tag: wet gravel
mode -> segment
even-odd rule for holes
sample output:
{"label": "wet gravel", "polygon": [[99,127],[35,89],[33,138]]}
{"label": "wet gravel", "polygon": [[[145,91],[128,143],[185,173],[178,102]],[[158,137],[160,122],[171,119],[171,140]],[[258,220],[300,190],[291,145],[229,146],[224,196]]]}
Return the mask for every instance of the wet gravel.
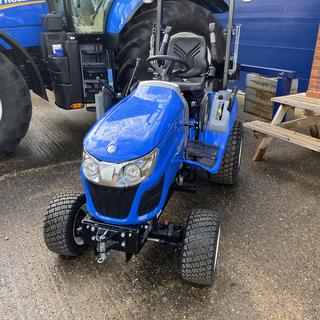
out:
{"label": "wet gravel", "polygon": [[[42,218],[50,199],[58,192],[72,189],[81,190],[79,171],[82,138],[94,120],[94,115],[81,111],[68,112],[46,105],[35,99],[35,107],[30,131],[18,149],[17,156],[0,161],[0,253],[0,320],[21,319],[25,320],[48,319],[226,319],[287,319],[320,320],[320,187],[320,154],[279,141],[275,142],[267,153],[265,162],[255,163],[251,160],[258,142],[247,129],[244,138],[244,151],[240,183],[234,187],[221,187],[210,185],[205,180],[199,179],[197,195],[175,193],[163,215],[183,224],[192,208],[211,208],[219,212],[222,218],[222,232],[219,268],[216,281],[212,287],[202,288],[183,282],[178,275],[176,254],[173,249],[152,243],[147,244],[140,255],[133,258],[129,264],[125,263],[123,253],[111,252],[105,265],[97,265],[95,256],[90,252],[77,259],[61,259],[45,249],[42,237]],[[241,113],[239,117],[245,120],[251,117]]]}

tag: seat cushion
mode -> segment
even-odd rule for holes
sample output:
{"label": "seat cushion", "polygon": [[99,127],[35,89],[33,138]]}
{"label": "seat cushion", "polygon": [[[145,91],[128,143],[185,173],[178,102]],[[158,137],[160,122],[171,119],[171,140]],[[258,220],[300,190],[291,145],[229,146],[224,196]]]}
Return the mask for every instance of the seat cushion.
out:
{"label": "seat cushion", "polygon": [[181,33],[173,36],[170,40],[168,47],[168,55],[176,56],[186,61],[191,67],[190,71],[176,75],[181,78],[195,78],[200,77],[207,72],[208,66],[207,47],[205,38],[201,36],[194,35],[190,35]]}

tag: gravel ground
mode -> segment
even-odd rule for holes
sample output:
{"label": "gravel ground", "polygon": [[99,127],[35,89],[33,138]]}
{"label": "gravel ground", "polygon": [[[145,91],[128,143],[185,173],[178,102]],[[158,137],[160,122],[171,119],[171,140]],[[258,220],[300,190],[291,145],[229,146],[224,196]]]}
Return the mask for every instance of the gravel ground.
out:
{"label": "gravel ground", "polygon": [[[237,186],[230,188],[210,185],[204,180],[198,180],[198,191],[197,195],[175,194],[166,209],[164,215],[175,221],[183,222],[193,207],[212,208],[222,214],[222,232],[218,275],[214,285],[206,288],[196,287],[182,281],[177,274],[176,253],[170,248],[151,243],[147,244],[140,255],[133,258],[129,264],[125,263],[123,253],[111,252],[106,265],[97,265],[95,256],[90,252],[79,258],[66,260],[56,256],[45,248],[42,236],[42,219],[49,201],[57,192],[70,189],[81,190],[79,171],[81,152],[81,139],[94,120],[94,115],[81,111],[64,111],[42,103],[40,99],[34,99],[34,112],[31,127],[28,134],[19,147],[16,156],[0,161],[0,240],[0,320],[21,319],[25,320],[50,319],[222,319],[230,320],[235,319],[287,319],[320,320],[320,213],[319,209],[320,197],[319,185],[320,167],[320,155],[284,142],[276,141],[267,153],[265,162],[255,163],[251,160],[258,143],[251,131],[245,131],[245,139],[241,178]],[[248,115],[240,113],[239,117],[243,120],[250,119]]]}

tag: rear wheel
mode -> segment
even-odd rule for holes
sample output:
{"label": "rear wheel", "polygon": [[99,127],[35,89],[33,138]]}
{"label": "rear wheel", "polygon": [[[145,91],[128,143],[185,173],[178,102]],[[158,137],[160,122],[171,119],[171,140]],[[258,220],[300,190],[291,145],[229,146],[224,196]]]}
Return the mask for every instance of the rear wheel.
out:
{"label": "rear wheel", "polygon": [[187,224],[182,248],[180,265],[182,278],[186,281],[201,285],[208,285],[212,284],[217,266],[218,253],[220,236],[220,220],[217,214],[209,210],[194,210],[190,216]]}
{"label": "rear wheel", "polygon": [[20,141],[25,135],[28,129],[31,118],[32,110],[32,106],[30,94],[28,87],[21,73],[17,68],[7,57],[0,53],[0,157],[13,152]]}
{"label": "rear wheel", "polygon": [[80,225],[82,220],[86,214],[84,208],[86,201],[85,194],[74,192],[67,192],[59,194],[53,198],[48,207],[47,212],[44,218],[44,222],[43,229],[45,242],[48,249],[57,254],[64,256],[79,256],[87,247],[84,243],[82,238],[78,231]]}
{"label": "rear wheel", "polygon": [[243,134],[243,127],[241,122],[236,120],[233,126],[226,150],[222,162],[221,167],[218,173],[214,175],[209,174],[209,178],[212,182],[223,185],[232,185],[236,183],[239,179],[240,167],[241,163],[243,140],[242,138]]}
{"label": "rear wheel", "polygon": [[[149,55],[150,45],[150,40],[153,24],[156,20],[156,9],[154,5],[143,5],[121,32],[119,40],[119,49],[116,57],[117,71],[117,84],[119,91],[123,91],[126,87],[132,74],[137,57],[141,59],[140,65],[134,81],[150,79],[152,74],[147,71],[146,59]],[[216,25],[216,38],[220,48],[223,48],[222,52],[219,51],[219,59],[223,60],[224,56],[225,40],[223,31],[219,23],[216,21],[211,12],[201,6],[189,1],[170,0],[166,0],[164,8],[164,24],[173,27],[171,35],[182,32],[187,32],[192,33],[206,37],[208,43],[210,43],[209,24],[215,21]]]}

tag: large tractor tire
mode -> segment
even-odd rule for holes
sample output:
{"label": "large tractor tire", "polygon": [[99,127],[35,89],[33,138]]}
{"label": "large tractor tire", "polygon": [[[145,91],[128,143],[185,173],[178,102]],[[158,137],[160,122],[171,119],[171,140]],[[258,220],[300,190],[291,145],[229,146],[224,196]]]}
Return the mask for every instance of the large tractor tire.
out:
{"label": "large tractor tire", "polygon": [[32,106],[30,94],[28,87],[21,73],[17,68],[7,57],[0,53],[0,158],[5,155],[14,152],[19,142],[25,135],[28,129],[31,118],[32,110]]}
{"label": "large tractor tire", "polygon": [[[156,1],[151,5],[143,5],[126,25],[122,31],[119,38],[119,45],[118,52],[116,56],[117,72],[117,82],[118,90],[122,91],[126,88],[135,66],[137,58],[142,59],[137,72],[134,83],[139,80],[146,80],[151,78],[152,74],[148,71],[146,60],[149,55],[150,45],[150,40],[153,24],[156,20],[156,9],[155,5]],[[166,0],[164,8],[164,24],[173,28],[171,34],[172,35],[182,32],[192,33],[206,37],[208,43],[210,43],[209,23],[216,22],[216,39],[219,47],[223,48],[220,52],[219,60],[224,58],[225,46],[225,39],[223,30],[218,22],[216,21],[211,12],[201,6],[186,0]]]}

